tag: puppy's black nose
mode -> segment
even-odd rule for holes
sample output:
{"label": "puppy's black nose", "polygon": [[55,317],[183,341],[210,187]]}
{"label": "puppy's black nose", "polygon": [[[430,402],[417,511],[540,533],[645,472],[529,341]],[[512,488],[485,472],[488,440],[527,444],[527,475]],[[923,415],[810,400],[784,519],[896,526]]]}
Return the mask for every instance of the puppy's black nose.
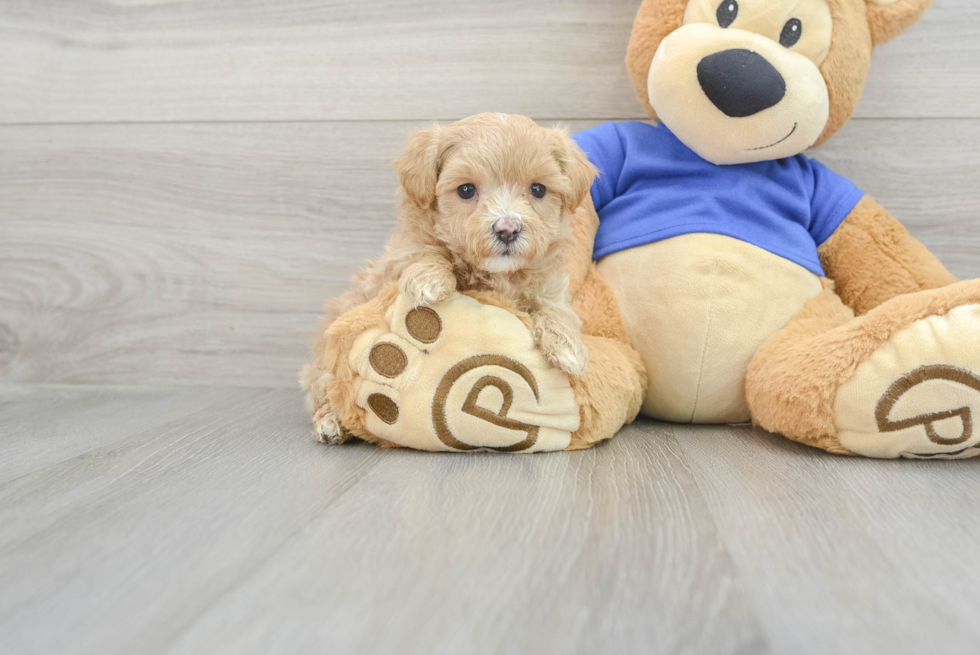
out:
{"label": "puppy's black nose", "polygon": [[509,218],[505,218],[497,221],[493,224],[493,230],[496,238],[501,242],[508,245],[514,242],[518,237],[522,229],[522,225],[519,221]]}
{"label": "puppy's black nose", "polygon": [[710,55],[701,60],[697,67],[698,80],[705,94],[716,107],[729,117],[749,117],[779,103],[785,95],[786,89],[785,81],[778,71],[762,56],[747,49],[730,49]]}

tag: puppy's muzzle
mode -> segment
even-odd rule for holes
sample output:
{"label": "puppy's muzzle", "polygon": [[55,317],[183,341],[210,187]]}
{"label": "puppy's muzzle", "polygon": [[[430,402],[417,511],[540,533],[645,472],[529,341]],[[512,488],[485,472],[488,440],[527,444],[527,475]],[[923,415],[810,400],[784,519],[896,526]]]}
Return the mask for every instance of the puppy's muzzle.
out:
{"label": "puppy's muzzle", "polygon": [[492,226],[493,231],[498,241],[506,245],[510,245],[517,240],[522,230],[523,225],[519,218],[507,216],[494,222]]}

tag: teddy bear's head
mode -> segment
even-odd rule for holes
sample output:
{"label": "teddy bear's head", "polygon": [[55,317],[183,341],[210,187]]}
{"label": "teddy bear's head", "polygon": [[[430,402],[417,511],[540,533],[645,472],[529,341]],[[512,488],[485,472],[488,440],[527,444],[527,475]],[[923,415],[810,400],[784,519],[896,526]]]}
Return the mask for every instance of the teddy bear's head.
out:
{"label": "teddy bear's head", "polygon": [[644,0],[635,21],[626,60],[633,87],[651,117],[664,123],[681,141],[704,158],[716,164],[748,163],[792,156],[826,140],[849,120],[861,95],[874,46],[889,40],[917,21],[933,0]]}

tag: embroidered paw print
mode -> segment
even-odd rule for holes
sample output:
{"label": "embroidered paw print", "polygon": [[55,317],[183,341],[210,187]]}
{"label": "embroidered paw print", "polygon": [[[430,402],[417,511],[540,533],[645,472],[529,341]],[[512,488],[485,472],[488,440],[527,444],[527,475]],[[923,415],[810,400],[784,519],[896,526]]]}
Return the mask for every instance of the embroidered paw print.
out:
{"label": "embroidered paw print", "polygon": [[949,313],[918,320],[894,336],[859,366],[851,379],[842,386],[835,401],[836,423],[841,444],[853,452],[870,457],[925,459],[960,459],[980,456],[980,363],[980,305],[967,305],[953,309]]}
{"label": "embroidered paw print", "polygon": [[509,311],[458,294],[431,307],[415,307],[402,295],[389,311],[389,330],[368,330],[356,340],[349,361],[360,377],[356,403],[365,409],[367,429],[378,437],[409,448],[462,452],[489,450],[504,452],[531,452],[566,449],[579,423],[578,408],[567,376],[551,366],[537,349],[527,327]]}
{"label": "embroidered paw print", "polygon": [[[905,453],[909,457],[926,459],[971,457],[980,455],[980,445],[974,437],[974,410],[970,405],[980,402],[980,377],[965,369],[948,365],[925,365],[904,376],[891,385],[878,402],[875,413],[877,427],[881,433],[897,433],[905,430],[922,431],[929,443],[947,449],[936,453]],[[946,382],[945,386],[960,387],[967,397],[971,390],[975,395],[960,406],[949,393],[945,394],[945,404],[952,407],[938,411],[928,411],[906,418],[895,419],[892,415],[897,405],[907,404],[914,407],[916,393],[921,386],[924,393],[928,393],[929,382]],[[902,403],[908,395],[910,401]]]}

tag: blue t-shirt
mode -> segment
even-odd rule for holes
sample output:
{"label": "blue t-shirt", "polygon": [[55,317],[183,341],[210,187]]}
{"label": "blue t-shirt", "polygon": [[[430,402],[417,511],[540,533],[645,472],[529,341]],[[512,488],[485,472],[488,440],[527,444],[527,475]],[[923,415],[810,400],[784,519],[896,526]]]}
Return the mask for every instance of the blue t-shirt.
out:
{"label": "blue t-shirt", "polygon": [[596,260],[618,251],[689,233],[713,233],[733,237],[757,246],[796,263],[817,274],[824,275],[816,248],[830,237],[864,195],[853,183],[803,155],[756,163],[719,166],[702,159],[663,126],[636,122],[613,123],[609,122],[573,136],[600,172],[590,191],[600,220],[593,256]]}

